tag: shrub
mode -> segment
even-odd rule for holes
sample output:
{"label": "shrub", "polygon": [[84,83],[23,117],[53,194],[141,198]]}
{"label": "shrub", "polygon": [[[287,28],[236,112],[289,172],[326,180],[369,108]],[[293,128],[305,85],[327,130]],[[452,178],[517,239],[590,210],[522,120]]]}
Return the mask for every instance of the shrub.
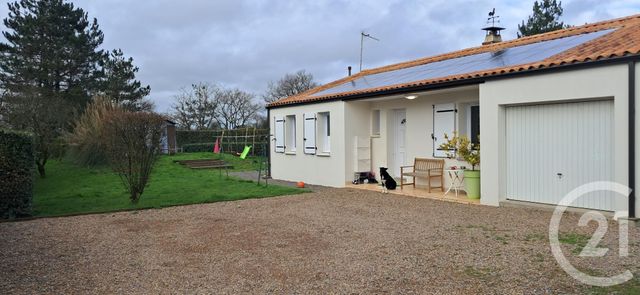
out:
{"label": "shrub", "polygon": [[34,163],[34,143],[33,138],[30,134],[5,130],[0,129],[0,218],[13,218],[31,215],[32,204]]}
{"label": "shrub", "polygon": [[81,115],[75,123],[73,132],[68,137],[71,152],[73,156],[73,161],[82,166],[98,166],[107,164],[107,158],[103,136],[103,131],[105,119],[109,114],[120,108],[112,103],[110,99],[105,97],[95,97],[92,102],[88,106],[82,116]]}
{"label": "shrub", "polygon": [[446,142],[440,145],[440,149],[450,151],[446,153],[449,158],[453,158],[459,156],[471,165],[473,171],[480,163],[480,144],[474,144],[469,138],[464,135],[460,136],[454,131],[454,135],[451,139],[447,134],[444,135]]}
{"label": "shrub", "polygon": [[130,199],[133,203],[137,203],[147,184],[154,164],[160,152],[160,141],[164,122],[164,118],[158,114],[145,112],[132,112],[121,110],[113,110],[107,117],[104,123],[103,133],[106,151],[110,166],[119,176],[130,195]]}

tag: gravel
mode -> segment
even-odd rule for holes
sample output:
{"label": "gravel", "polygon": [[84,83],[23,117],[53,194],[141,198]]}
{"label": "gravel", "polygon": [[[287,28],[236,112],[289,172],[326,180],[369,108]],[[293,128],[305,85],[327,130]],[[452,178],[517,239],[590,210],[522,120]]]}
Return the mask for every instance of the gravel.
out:
{"label": "gravel", "polygon": [[[0,294],[63,293],[218,293],[464,293],[505,294],[582,293],[586,288],[561,270],[550,252],[547,237],[551,212],[529,208],[498,208],[452,203],[351,189],[325,189],[299,195],[175,207],[153,210],[0,223]],[[576,258],[574,245],[564,244],[564,251],[577,268],[591,274],[610,275],[627,268],[637,274],[639,269],[638,228],[631,226],[631,256],[620,259],[617,254],[617,225],[611,221],[608,233],[599,245],[613,249],[603,258]],[[577,227],[578,215],[568,214],[563,218],[562,232],[589,235],[597,226]]]}

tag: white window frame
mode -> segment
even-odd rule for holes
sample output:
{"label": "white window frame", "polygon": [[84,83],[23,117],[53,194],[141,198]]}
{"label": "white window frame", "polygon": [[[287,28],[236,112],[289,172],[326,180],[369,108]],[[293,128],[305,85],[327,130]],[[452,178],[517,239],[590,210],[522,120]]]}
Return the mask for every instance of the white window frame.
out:
{"label": "white window frame", "polygon": [[471,119],[472,115],[471,117],[472,112],[471,111],[472,107],[480,107],[479,103],[469,103],[466,107],[466,115],[465,113],[466,119],[466,134],[469,139],[472,140],[472,136],[471,131],[472,133],[471,123],[472,125]]}
{"label": "white window frame", "polygon": [[321,112],[317,114],[318,118],[318,134],[320,150],[321,154],[330,154],[331,150],[331,142],[330,138],[331,138],[330,134],[331,130],[331,119],[330,112]]}
{"label": "white window frame", "polygon": [[285,132],[284,130],[285,138],[285,153],[291,154],[295,154],[297,150],[296,147],[297,147],[296,140],[297,139],[296,134],[296,123],[297,125],[296,115],[286,115],[285,118]]}

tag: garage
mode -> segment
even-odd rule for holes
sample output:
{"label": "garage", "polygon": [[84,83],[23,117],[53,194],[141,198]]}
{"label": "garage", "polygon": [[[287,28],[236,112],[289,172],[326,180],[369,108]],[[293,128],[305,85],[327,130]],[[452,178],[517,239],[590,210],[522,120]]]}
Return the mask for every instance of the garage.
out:
{"label": "garage", "polygon": [[[557,204],[568,192],[581,185],[595,181],[614,181],[614,100],[599,100],[567,103],[559,103],[535,105],[506,106],[505,130],[506,172],[506,197],[511,200],[550,204]],[[571,205],[577,207],[611,211],[615,209],[613,196],[606,192],[597,192],[584,196]]]}

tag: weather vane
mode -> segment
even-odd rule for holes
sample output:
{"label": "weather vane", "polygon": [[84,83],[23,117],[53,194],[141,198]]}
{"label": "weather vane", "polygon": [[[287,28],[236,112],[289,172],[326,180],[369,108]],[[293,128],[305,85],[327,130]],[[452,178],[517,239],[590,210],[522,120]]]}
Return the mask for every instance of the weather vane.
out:
{"label": "weather vane", "polygon": [[487,19],[487,25],[490,21],[493,27],[497,21],[498,24],[499,22],[499,16],[495,15],[495,8],[493,8],[488,14],[489,17]]}

